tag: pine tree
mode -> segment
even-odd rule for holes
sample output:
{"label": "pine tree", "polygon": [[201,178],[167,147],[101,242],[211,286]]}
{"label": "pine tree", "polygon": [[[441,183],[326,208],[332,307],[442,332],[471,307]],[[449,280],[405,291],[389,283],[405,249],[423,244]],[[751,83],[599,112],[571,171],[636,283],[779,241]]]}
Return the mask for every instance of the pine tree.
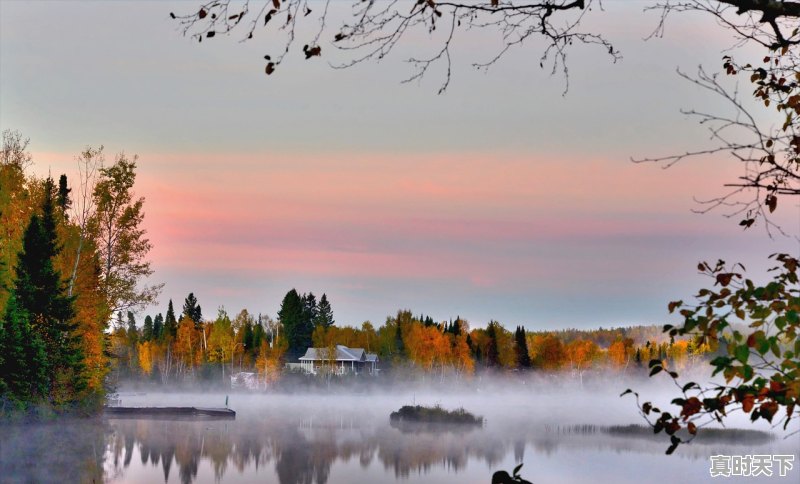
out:
{"label": "pine tree", "polygon": [[193,293],[189,293],[185,300],[183,307],[183,315],[191,319],[195,324],[195,329],[201,330],[203,325],[202,314],[201,306],[199,305],[197,300]]}
{"label": "pine tree", "polygon": [[163,333],[165,337],[175,338],[177,334],[178,324],[175,314],[172,300],[170,298],[169,302],[163,329]]}
{"label": "pine tree", "polygon": [[321,326],[327,329],[335,324],[333,316],[332,308],[329,302],[325,293],[324,292],[318,304],[317,311],[317,317],[315,322],[315,326]]}
{"label": "pine tree", "polygon": [[150,341],[154,339],[154,325],[153,320],[150,315],[147,315],[144,320],[142,332],[142,341]]}

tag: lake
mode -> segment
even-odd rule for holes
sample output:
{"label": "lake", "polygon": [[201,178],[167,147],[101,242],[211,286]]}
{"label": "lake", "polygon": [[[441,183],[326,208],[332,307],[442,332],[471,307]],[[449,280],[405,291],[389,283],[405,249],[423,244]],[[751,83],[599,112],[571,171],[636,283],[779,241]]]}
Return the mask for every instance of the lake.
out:
{"label": "lake", "polygon": [[[522,461],[522,476],[535,483],[612,482],[616,483],[720,481],[709,476],[709,455],[793,454],[795,467],[786,478],[761,478],[765,482],[797,482],[800,472],[800,435],[790,437],[765,425],[752,426],[740,419],[734,423],[748,431],[712,435],[680,447],[672,457],[663,454],[669,442],[662,436],[617,426],[643,423],[632,401],[594,391],[545,392],[526,390],[454,393],[398,391],[352,395],[311,394],[269,395],[194,393],[121,393],[123,406],[158,405],[224,406],[226,397],[237,414],[236,420],[164,420],[103,418],[0,427],[0,482],[219,483],[269,482],[284,484],[393,483],[489,483],[494,470],[511,470]],[[486,418],[485,426],[432,428],[390,424],[388,414],[403,405],[412,403],[462,407]],[[752,482],[754,478],[728,478],[725,482]]]}

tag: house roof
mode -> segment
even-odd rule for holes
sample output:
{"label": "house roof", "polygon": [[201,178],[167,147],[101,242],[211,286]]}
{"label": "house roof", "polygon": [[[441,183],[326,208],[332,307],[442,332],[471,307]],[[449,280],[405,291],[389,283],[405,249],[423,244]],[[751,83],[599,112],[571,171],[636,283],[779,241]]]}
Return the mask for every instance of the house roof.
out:
{"label": "house roof", "polygon": [[[336,361],[371,362],[377,362],[378,358],[376,354],[372,353],[366,353],[363,348],[352,348],[342,345],[336,345]],[[305,354],[298,359],[301,361],[318,361],[327,359],[328,348],[308,348]]]}

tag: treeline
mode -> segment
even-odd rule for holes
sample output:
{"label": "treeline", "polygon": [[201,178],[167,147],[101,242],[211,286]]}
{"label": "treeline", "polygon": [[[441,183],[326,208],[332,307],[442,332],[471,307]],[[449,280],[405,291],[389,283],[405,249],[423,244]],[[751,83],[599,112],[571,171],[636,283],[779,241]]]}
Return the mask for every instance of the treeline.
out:
{"label": "treeline", "polygon": [[112,312],[119,308],[134,308],[151,302],[158,292],[159,287],[139,288],[139,281],[152,273],[146,258],[150,245],[141,227],[144,199],[133,196],[136,160],[119,154],[112,165],[105,166],[102,149],[87,148],[79,157],[80,176],[73,192],[66,175],[61,175],[57,184],[51,177],[40,179],[26,172],[33,160],[27,149],[28,141],[17,132],[5,131],[2,135],[2,151],[0,155],[0,333],[0,414],[29,409],[52,409],[57,411],[80,408],[93,409],[103,403],[110,364],[106,329]]}
{"label": "treeline", "polygon": [[[468,322],[460,318],[437,323],[430,317],[402,310],[379,327],[366,320],[360,327],[336,326],[331,305],[324,293],[318,303],[313,293],[301,294],[292,288],[283,299],[277,321],[262,315],[255,317],[243,309],[233,320],[221,309],[214,320],[203,321],[200,307],[194,295],[190,293],[185,300],[181,317],[177,320],[171,300],[165,315],[147,316],[140,329],[131,313],[125,323],[120,313],[113,336],[114,353],[118,356],[120,377],[149,379],[162,382],[177,381],[218,380],[227,385],[226,377],[237,371],[256,371],[260,382],[267,384],[280,379],[285,362],[294,362],[310,347],[331,349],[327,354],[335,356],[335,345],[361,348],[380,357],[380,368],[400,374],[427,374],[469,376],[478,369],[517,370],[569,371],[582,380],[585,371],[595,369],[615,372],[645,368],[650,359],[659,359],[672,368],[682,369],[710,349],[686,340],[669,341],[661,338],[661,330],[658,326],[543,332],[529,332],[519,325],[512,332],[497,321],[492,321],[484,328],[471,328]],[[336,365],[333,359],[325,364]]]}
{"label": "treeline", "polygon": [[165,317],[160,313],[154,317],[146,316],[140,328],[133,313],[128,312],[126,318],[119,312],[111,335],[111,347],[115,362],[114,373],[115,381],[132,378],[150,380],[165,384],[184,381],[215,380],[226,382],[226,378],[236,369],[257,369],[262,381],[269,382],[278,378],[287,346],[284,337],[279,337],[280,328],[271,318],[259,315],[254,316],[244,309],[233,318],[223,309],[219,310],[214,320],[203,320],[201,307],[191,292],[184,301],[182,313],[177,319],[172,300],[169,301]]}

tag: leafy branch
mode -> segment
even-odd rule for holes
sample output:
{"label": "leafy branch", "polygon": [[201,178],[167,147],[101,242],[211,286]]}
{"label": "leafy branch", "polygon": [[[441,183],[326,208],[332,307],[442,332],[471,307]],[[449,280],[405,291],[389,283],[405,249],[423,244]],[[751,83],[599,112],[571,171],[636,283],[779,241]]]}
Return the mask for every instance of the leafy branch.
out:
{"label": "leafy branch", "polygon": [[795,411],[800,393],[800,341],[797,337],[800,330],[800,287],[798,283],[798,259],[785,254],[774,254],[769,257],[779,264],[769,271],[774,273],[773,279],[762,286],[743,276],[744,268],[740,263],[728,269],[721,259],[713,266],[705,262],[698,265],[698,270],[714,280],[713,289],[702,289],[698,292],[696,305],[688,305],[681,301],[670,302],[668,308],[671,313],[677,311],[684,319],[682,326],[665,325],[663,330],[671,336],[688,336],[719,350],[721,354],[709,362],[714,369],[711,376],[722,375],[724,383],[704,387],[694,382],[679,383],[679,374],[666,367],[665,362],[656,359],[649,362],[650,377],[665,372],[680,389],[682,395],[670,403],[680,409],[674,414],[657,408],[650,402],[639,403],[639,394],[629,389],[621,395],[634,394],[641,414],[656,433],[665,432],[672,442],[665,453],[670,454],[681,444],[692,441],[700,428],[714,421],[721,423],[732,411],[741,411],[750,416],[751,421],[762,419],[786,429],[791,421],[798,418]]}

